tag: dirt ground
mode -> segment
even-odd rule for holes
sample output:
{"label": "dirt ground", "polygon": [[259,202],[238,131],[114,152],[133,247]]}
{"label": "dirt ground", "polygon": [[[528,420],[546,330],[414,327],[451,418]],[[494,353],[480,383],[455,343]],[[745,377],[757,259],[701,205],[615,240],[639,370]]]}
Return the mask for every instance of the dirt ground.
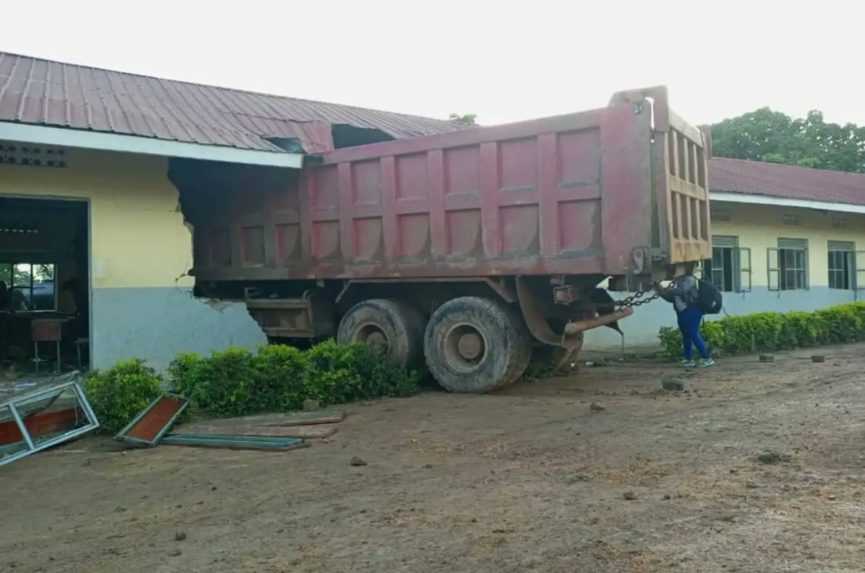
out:
{"label": "dirt ground", "polygon": [[[824,364],[811,363],[810,352],[778,353],[774,363],[761,363],[754,357],[732,358],[687,377],[688,393],[660,392],[660,380],[680,371],[667,363],[641,362],[586,368],[574,376],[517,385],[495,395],[469,396],[427,392],[412,398],[353,405],[336,435],[307,449],[276,453],[211,450],[168,446],[123,452],[107,438],[87,438],[0,468],[0,570],[19,572],[363,572],[639,572],[658,571],[741,572],[859,572],[865,570],[865,344],[819,349],[828,357]],[[352,456],[362,457],[367,466],[350,466]]]}

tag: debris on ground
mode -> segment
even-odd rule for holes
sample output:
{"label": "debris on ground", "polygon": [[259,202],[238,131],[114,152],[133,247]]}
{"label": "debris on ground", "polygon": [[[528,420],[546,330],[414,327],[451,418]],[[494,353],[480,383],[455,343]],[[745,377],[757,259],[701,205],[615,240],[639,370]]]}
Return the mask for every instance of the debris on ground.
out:
{"label": "debris on ground", "polygon": [[670,377],[662,379],[661,384],[662,389],[666,391],[675,392],[681,392],[685,390],[685,383],[681,380],[677,378],[673,377]]}
{"label": "debris on ground", "polygon": [[814,363],[824,363],[826,359],[824,355],[812,355],[810,360]]}
{"label": "debris on ground", "polygon": [[236,449],[277,450],[281,451],[305,447],[309,445],[302,438],[288,437],[223,435],[219,434],[181,434],[168,434],[162,438],[160,444],[179,446],[206,447]]}
{"label": "debris on ground", "polygon": [[156,446],[173,425],[188,405],[188,400],[181,397],[169,394],[164,394],[155,400],[116,435],[115,439],[136,445]]}
{"label": "debris on ground", "polygon": [[623,497],[625,500],[632,501],[637,499],[637,498],[636,494],[632,491],[628,491],[624,492]]}
{"label": "debris on ground", "polygon": [[770,363],[774,362],[774,356],[769,354],[760,354],[759,357],[759,361],[765,363]]}
{"label": "debris on ground", "polygon": [[772,465],[780,463],[786,463],[791,461],[791,455],[783,454],[773,451],[768,450],[756,456],[757,461],[763,464]]}
{"label": "debris on ground", "polygon": [[31,392],[15,394],[0,406],[0,466],[75,438],[98,428],[99,423],[78,382],[80,375],[77,371],[65,375],[49,379],[46,384],[37,385]]}
{"label": "debris on ground", "polygon": [[606,408],[595,402],[592,402],[589,407],[591,412],[601,412],[606,410]]}
{"label": "debris on ground", "polygon": [[368,465],[366,461],[363,459],[357,456],[353,456],[350,461],[350,465],[355,467],[359,467]]}
{"label": "debris on ground", "polygon": [[183,531],[179,531],[175,533],[175,541],[183,541],[187,539],[187,534]]}

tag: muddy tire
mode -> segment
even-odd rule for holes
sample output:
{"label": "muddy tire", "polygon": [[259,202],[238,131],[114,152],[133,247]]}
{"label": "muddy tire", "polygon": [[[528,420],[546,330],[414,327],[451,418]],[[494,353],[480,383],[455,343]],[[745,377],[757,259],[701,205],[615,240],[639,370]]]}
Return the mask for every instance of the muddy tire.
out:
{"label": "muddy tire", "polygon": [[520,316],[513,310],[494,300],[476,297],[462,297],[447,302],[434,312],[426,328],[424,339],[424,350],[428,368],[440,385],[448,391],[478,393],[488,392],[517,381],[529,365],[532,349],[530,336]]}
{"label": "muddy tire", "polygon": [[342,344],[363,343],[379,349],[394,363],[402,367],[413,368],[422,365],[423,318],[419,311],[402,302],[385,299],[370,299],[356,304],[348,310],[341,320],[337,331],[337,341]]}

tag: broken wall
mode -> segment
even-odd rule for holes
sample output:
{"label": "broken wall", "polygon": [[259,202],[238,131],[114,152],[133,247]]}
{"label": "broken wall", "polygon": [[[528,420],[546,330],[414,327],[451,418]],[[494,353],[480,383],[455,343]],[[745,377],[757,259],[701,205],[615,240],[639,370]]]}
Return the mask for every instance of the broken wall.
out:
{"label": "broken wall", "polygon": [[92,366],[104,369],[125,358],[141,357],[158,369],[164,369],[178,352],[206,352],[231,346],[254,348],[267,342],[265,336],[241,303],[221,302],[215,304],[192,297],[194,281],[188,273],[193,264],[191,229],[185,224],[177,190],[168,178],[168,159],[159,157],[79,150],[66,150],[66,168],[53,168],[0,164],[0,196],[84,200],[89,202]]}

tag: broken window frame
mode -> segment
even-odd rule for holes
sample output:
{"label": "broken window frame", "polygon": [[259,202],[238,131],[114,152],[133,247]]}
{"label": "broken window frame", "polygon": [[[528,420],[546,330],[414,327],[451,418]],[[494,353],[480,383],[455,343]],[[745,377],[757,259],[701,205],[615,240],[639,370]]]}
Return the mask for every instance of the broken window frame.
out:
{"label": "broken window frame", "polygon": [[[63,384],[42,389],[14,397],[0,405],[0,412],[8,409],[22,436],[25,449],[4,457],[0,459],[0,466],[4,465],[77,437],[98,428],[99,422],[84,394],[83,390],[77,382],[70,382]],[[87,420],[87,424],[56,436],[37,444],[29,432],[18,408],[17,404],[29,402],[42,397],[58,396],[71,389],[75,395],[79,406]]]}

